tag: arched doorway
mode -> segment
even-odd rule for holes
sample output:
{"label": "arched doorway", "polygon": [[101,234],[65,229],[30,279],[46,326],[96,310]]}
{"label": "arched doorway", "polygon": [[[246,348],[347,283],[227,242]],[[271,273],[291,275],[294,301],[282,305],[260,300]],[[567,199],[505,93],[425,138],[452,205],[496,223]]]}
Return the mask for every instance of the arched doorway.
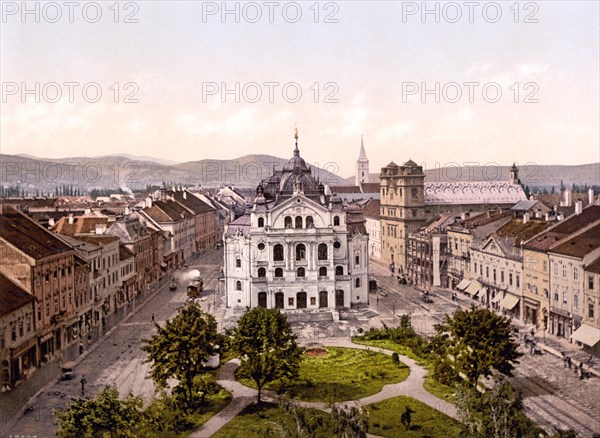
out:
{"label": "arched doorway", "polygon": [[305,292],[298,292],[297,295],[297,307],[298,309],[302,309],[307,308],[307,293]]}
{"label": "arched doorway", "polygon": [[319,308],[327,308],[328,306],[328,292],[326,291],[320,291],[319,294]]}
{"label": "arched doorway", "polygon": [[267,306],[267,293],[265,292],[259,292],[258,295],[258,306],[261,307],[266,308]]}
{"label": "arched doorway", "polygon": [[344,307],[344,291],[342,290],[336,290],[335,295],[335,301],[336,307]]}
{"label": "arched doorway", "polygon": [[284,307],[284,296],[283,292],[277,292],[275,295],[275,307],[279,309],[283,309]]}

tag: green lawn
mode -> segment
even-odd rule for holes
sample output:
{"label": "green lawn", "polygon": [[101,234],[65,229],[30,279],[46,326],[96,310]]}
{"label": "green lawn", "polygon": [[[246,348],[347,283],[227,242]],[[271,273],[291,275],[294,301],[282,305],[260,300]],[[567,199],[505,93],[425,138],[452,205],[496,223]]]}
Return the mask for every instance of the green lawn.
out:
{"label": "green lawn", "polygon": [[[260,405],[253,404],[244,409],[239,415],[234,418],[215,434],[211,438],[228,438],[232,437],[257,438],[287,436],[296,436],[296,423],[291,415],[285,413],[274,404],[264,403]],[[305,417],[308,424],[317,428],[312,433],[305,435],[317,438],[327,438],[331,437],[332,421],[330,415],[324,412],[314,409],[308,409],[298,408]]]}
{"label": "green lawn", "polygon": [[[457,421],[434,409],[412,398],[408,397],[400,396],[370,405],[368,405],[369,411],[369,433],[386,437],[394,438],[399,437],[408,438],[437,437],[452,438],[460,436],[460,426]],[[400,418],[407,405],[415,412],[411,414],[412,418],[411,427],[408,431],[402,424]]]}
{"label": "green lawn", "polygon": [[[395,365],[390,356],[370,351],[345,348],[328,347],[326,356],[303,356],[299,378],[293,381],[274,381],[265,388],[285,393],[291,398],[308,401],[321,401],[325,402],[336,401],[353,400],[374,394],[380,391],[385,384],[401,382],[407,378],[410,371],[406,364]],[[240,382],[248,386],[254,387],[254,382],[249,379],[241,378]]]}
{"label": "green lawn", "polygon": [[353,342],[357,344],[365,345],[382,348],[393,351],[406,356],[414,360],[420,365],[426,368],[429,372],[425,379],[424,387],[428,392],[452,403],[454,400],[455,389],[450,386],[445,385],[437,381],[431,376],[432,368],[432,364],[417,356],[409,347],[396,343],[390,339],[376,340],[367,340],[354,338]]}

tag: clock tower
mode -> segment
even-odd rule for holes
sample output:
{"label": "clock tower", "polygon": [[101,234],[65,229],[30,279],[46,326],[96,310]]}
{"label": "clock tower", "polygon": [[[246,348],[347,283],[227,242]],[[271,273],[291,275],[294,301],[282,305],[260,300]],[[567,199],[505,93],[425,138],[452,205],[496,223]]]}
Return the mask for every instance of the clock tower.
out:
{"label": "clock tower", "polygon": [[365,152],[363,138],[361,134],[361,146],[359,155],[358,159],[356,163],[356,168],[355,185],[359,186],[363,183],[370,183],[369,174],[369,161],[367,157]]}

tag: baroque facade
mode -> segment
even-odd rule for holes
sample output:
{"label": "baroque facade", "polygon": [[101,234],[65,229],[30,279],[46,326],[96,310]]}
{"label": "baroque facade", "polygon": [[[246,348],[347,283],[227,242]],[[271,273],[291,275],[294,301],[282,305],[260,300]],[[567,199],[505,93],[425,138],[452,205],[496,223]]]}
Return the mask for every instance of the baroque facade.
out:
{"label": "baroque facade", "polygon": [[300,156],[296,133],[296,145],[293,156],[281,171],[275,171],[271,177],[259,184],[253,204],[246,213],[226,226],[224,236],[225,253],[224,268],[227,307],[261,307],[287,309],[339,309],[368,304],[368,237],[365,226],[365,221],[358,206],[347,206],[321,182],[313,176],[310,168]]}

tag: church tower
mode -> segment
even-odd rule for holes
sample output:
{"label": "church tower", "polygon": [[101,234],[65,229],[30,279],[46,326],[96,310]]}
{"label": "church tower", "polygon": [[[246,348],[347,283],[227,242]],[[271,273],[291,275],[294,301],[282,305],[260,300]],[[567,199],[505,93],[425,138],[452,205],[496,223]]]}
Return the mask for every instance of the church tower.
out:
{"label": "church tower", "polygon": [[359,186],[363,183],[370,183],[369,174],[369,161],[367,157],[365,152],[363,138],[361,134],[361,144],[360,153],[358,159],[356,163],[356,168],[355,185]]}

